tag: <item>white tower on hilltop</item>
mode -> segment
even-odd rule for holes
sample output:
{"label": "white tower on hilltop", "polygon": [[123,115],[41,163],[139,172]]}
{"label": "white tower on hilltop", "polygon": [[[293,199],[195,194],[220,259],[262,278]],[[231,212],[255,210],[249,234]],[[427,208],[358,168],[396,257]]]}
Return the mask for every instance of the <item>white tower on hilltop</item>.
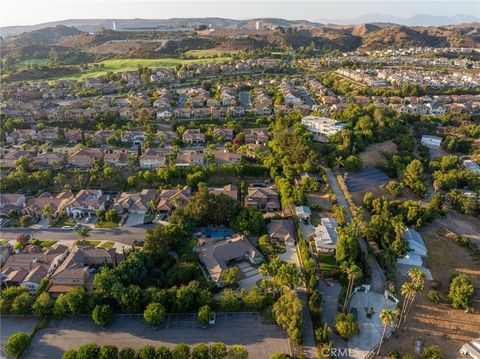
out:
{"label": "white tower on hilltop", "polygon": [[116,24],[114,20],[112,23],[112,27],[113,31],[116,31]]}
{"label": "white tower on hilltop", "polygon": [[256,27],[255,25],[256,31],[260,30],[260,21],[256,21]]}

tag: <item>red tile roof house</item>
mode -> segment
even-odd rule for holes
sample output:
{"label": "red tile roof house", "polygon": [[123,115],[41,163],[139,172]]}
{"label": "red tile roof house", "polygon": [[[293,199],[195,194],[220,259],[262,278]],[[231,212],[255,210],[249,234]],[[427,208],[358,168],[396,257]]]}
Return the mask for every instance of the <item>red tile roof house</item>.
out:
{"label": "red tile roof house", "polygon": [[20,285],[26,287],[32,292],[36,291],[42,279],[51,276],[58,267],[67,256],[69,252],[68,247],[58,244],[54,247],[48,248],[41,248],[35,245],[26,247],[22,252],[12,255],[7,259],[0,275],[2,282],[2,286]]}
{"label": "red tile roof house", "polygon": [[115,200],[113,207],[117,212],[122,213],[128,212],[130,214],[134,214],[145,215],[149,211],[151,202],[156,204],[158,196],[156,190],[152,189],[144,189],[138,193],[132,193],[124,192],[119,195]]}
{"label": "red tile roof house", "polygon": [[200,129],[187,129],[182,136],[182,140],[184,143],[191,144],[201,144],[205,143],[205,134],[201,133]]}
{"label": "red tile roof house", "polygon": [[19,213],[26,205],[26,199],[25,195],[21,194],[8,194],[4,193],[0,195],[0,217],[7,217],[10,210],[12,210]]}
{"label": "red tile roof house", "polygon": [[65,207],[74,197],[70,191],[66,191],[58,194],[55,196],[48,192],[42,193],[39,197],[30,199],[27,202],[25,207],[22,211],[22,214],[27,214],[34,218],[38,220],[43,217],[45,208],[49,208],[49,217],[54,217],[60,213]]}
{"label": "red tile roof house", "polygon": [[147,149],[139,158],[139,164],[141,169],[156,169],[162,167],[166,167],[167,163],[166,154],[165,149],[164,151],[152,149]]}
{"label": "red tile roof house", "polygon": [[175,189],[167,190],[163,190],[160,194],[160,200],[157,206],[157,212],[164,212],[171,213],[174,209],[179,208],[183,208],[188,202],[191,195],[191,191],[189,187],[185,187],[179,190]]}
{"label": "red tile roof house", "polygon": [[48,291],[54,295],[68,292],[76,287],[81,286],[88,290],[93,289],[93,275],[90,270],[89,266],[103,266],[105,262],[109,265],[116,266],[121,258],[115,254],[115,248],[108,249],[99,247],[83,246],[78,247],[74,247],[68,256],[51,277],[52,285]]}
{"label": "red tile roof house", "polygon": [[267,212],[275,211],[279,211],[280,209],[279,195],[276,189],[272,188],[260,187],[248,187],[248,193],[245,199],[245,206],[250,207],[254,207]]}
{"label": "red tile roof house", "polygon": [[229,197],[235,200],[238,200],[238,187],[232,184],[230,184],[223,187],[217,188],[213,187],[209,187],[209,193],[215,195],[224,195]]}
{"label": "red tile roof house", "polygon": [[85,189],[78,192],[76,196],[67,204],[65,208],[67,215],[75,218],[82,217],[87,214],[93,215],[97,210],[101,209],[106,210],[106,203],[110,198],[110,196],[103,194],[102,190]]}
{"label": "red tile roof house", "polygon": [[95,162],[103,159],[104,154],[101,150],[95,149],[86,148],[82,148],[77,151],[71,155],[67,158],[67,163],[72,166],[82,168],[89,168],[94,166]]}

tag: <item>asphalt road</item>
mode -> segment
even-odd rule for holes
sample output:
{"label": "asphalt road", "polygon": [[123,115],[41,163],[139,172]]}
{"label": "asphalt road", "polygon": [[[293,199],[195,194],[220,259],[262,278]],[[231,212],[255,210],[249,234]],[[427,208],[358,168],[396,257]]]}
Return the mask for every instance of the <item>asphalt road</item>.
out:
{"label": "asphalt road", "polygon": [[[147,229],[153,225],[147,225],[149,226],[129,227],[123,227],[108,229],[92,229],[89,233],[88,240],[102,240],[113,241],[129,245],[132,245],[133,241],[138,240],[143,240]],[[0,240],[11,240],[16,239],[16,236],[21,233],[30,233],[35,239],[44,240],[53,240],[57,241],[62,240],[71,240],[73,241],[81,239],[79,235],[76,231],[65,231],[60,228],[37,229],[25,228],[2,228],[0,231]]]}

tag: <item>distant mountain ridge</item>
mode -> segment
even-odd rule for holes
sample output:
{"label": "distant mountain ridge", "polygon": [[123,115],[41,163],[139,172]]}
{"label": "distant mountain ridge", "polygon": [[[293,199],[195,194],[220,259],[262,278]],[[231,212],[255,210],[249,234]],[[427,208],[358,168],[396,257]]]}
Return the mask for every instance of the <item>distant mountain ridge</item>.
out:
{"label": "distant mountain ridge", "polygon": [[480,22],[480,18],[475,16],[463,14],[458,14],[450,16],[440,16],[424,14],[417,14],[408,18],[404,18],[391,15],[375,14],[369,14],[351,19],[332,19],[320,18],[313,21],[316,22],[326,24],[353,25],[369,23],[374,24],[380,23],[395,24],[407,26],[437,26],[456,25],[466,23]]}
{"label": "distant mountain ridge", "polygon": [[17,35],[23,32],[27,32],[60,25],[74,27],[81,31],[88,32],[95,32],[101,28],[112,29],[114,21],[118,30],[129,28],[141,28],[170,27],[176,28],[185,27],[197,27],[200,25],[210,25],[215,28],[232,29],[255,29],[257,21],[264,25],[290,27],[290,26],[307,27],[315,27],[325,24],[347,25],[370,24],[378,26],[393,25],[393,24],[409,26],[441,26],[480,22],[480,18],[471,15],[459,14],[451,16],[436,16],[421,14],[408,18],[403,18],[394,16],[378,14],[369,14],[353,19],[318,19],[314,21],[300,20],[290,20],[278,18],[256,18],[241,20],[214,17],[198,18],[143,19],[69,19],[25,26],[12,26],[0,27],[0,32],[2,36]]}
{"label": "distant mountain ridge", "polygon": [[117,30],[132,28],[140,28],[171,27],[175,28],[190,27],[197,27],[201,25],[210,25],[214,28],[233,29],[255,29],[257,20],[264,25],[279,26],[289,27],[290,26],[305,26],[314,27],[320,24],[304,20],[289,20],[277,18],[264,18],[240,20],[212,17],[205,18],[181,18],[159,19],[70,19],[25,26],[12,26],[0,27],[0,33],[2,36],[15,35],[40,29],[60,25],[74,27],[81,31],[88,32],[95,32],[103,27],[107,29],[113,29],[113,23],[115,23]]}

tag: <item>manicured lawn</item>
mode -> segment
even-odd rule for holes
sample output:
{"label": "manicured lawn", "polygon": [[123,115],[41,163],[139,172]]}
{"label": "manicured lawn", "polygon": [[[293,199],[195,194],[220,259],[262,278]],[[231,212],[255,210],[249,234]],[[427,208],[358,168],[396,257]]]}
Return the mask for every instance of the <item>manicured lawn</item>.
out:
{"label": "manicured lawn", "polygon": [[76,224],[76,222],[70,221],[69,220],[65,218],[61,218],[60,220],[53,225],[53,227],[60,228],[64,226],[69,226],[74,227]]}
{"label": "manicured lawn", "polygon": [[99,245],[99,247],[108,248],[106,249],[111,248],[114,246],[114,242],[110,241],[106,241],[108,242],[105,242]]}
{"label": "manicured lawn", "polygon": [[85,240],[84,242],[83,240],[83,245],[92,246],[92,247],[96,247],[102,242],[98,240]]}
{"label": "manicured lawn", "polygon": [[320,269],[327,271],[335,269],[336,265],[336,260],[334,255],[326,254],[320,254],[318,255],[320,262]]}
{"label": "manicured lawn", "polygon": [[17,70],[26,68],[31,64],[36,64],[39,66],[43,66],[48,65],[49,61],[48,59],[29,59],[31,60],[26,60],[15,63],[14,66]]}
{"label": "manicured lawn", "polygon": [[226,57],[241,52],[239,51],[218,50],[214,49],[206,49],[204,50],[190,50],[185,53],[186,56],[192,56],[200,58],[211,58],[215,56]]}
{"label": "manicured lawn", "polygon": [[96,228],[113,228],[118,227],[118,223],[112,222],[97,222],[95,225]]}
{"label": "manicured lawn", "polygon": [[42,248],[47,248],[52,246],[58,241],[50,240],[41,240],[43,241],[38,240],[34,240],[29,242],[32,244],[35,244],[40,246]]}
{"label": "manicured lawn", "polygon": [[102,61],[98,63],[104,67],[100,68],[93,68],[92,64],[90,64],[90,69],[77,73],[64,76],[57,78],[52,78],[48,80],[55,80],[74,79],[76,80],[91,77],[96,77],[103,76],[108,72],[114,72],[135,71],[141,66],[155,68],[171,68],[175,67],[179,64],[200,63],[211,63],[213,62],[218,63],[230,60],[230,57],[217,57],[219,58],[197,59],[191,60],[171,58],[157,59],[111,59]]}

